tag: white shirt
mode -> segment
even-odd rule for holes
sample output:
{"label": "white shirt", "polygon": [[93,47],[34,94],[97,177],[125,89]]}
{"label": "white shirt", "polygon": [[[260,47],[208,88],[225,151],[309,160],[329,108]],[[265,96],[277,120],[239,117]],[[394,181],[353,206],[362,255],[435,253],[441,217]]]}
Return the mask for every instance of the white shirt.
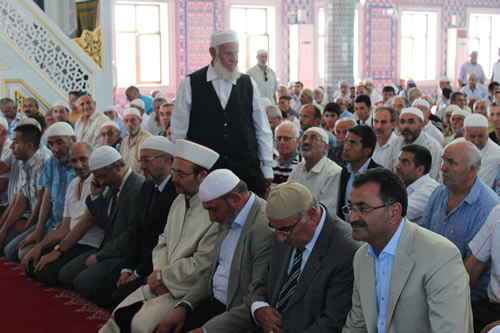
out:
{"label": "white shirt", "polygon": [[[261,163],[261,169],[265,178],[273,178],[273,173],[272,169],[273,163],[273,136],[271,131],[266,113],[261,104],[261,98],[259,90],[254,80],[250,78],[253,86],[253,119],[258,147],[258,156]],[[184,139],[187,135],[191,108],[192,96],[190,77],[186,76],[181,82],[177,94],[174,110],[171,121],[172,133],[172,137],[174,144],[177,139]],[[237,81],[229,81],[225,80],[217,76],[211,64],[209,65],[207,73],[207,82],[211,82],[220,101],[222,108],[225,109],[233,86]]]}
{"label": "white shirt", "polygon": [[408,205],[406,218],[413,222],[417,223],[422,216],[430,196],[434,190],[439,184],[438,182],[430,177],[428,173],[418,179],[407,187],[408,199]]}
{"label": "white shirt", "polygon": [[293,95],[290,101],[290,108],[296,111],[300,114],[301,109],[302,105],[300,101],[300,94],[299,96]]}
{"label": "white shirt", "polygon": [[157,114],[154,112],[153,112],[148,116],[148,120],[146,126],[147,127],[142,126],[144,130],[152,134],[153,135],[158,135],[158,134],[163,128],[157,123],[156,118]]}
{"label": "white shirt", "polygon": [[110,120],[107,116],[95,110],[92,115],[88,118],[87,126],[84,126],[84,116],[79,117],[74,127],[74,131],[76,135],[78,141],[84,141],[88,143],[95,149],[103,145],[104,143],[100,130],[101,125],[105,122]]}
{"label": "white shirt", "polygon": [[311,170],[307,171],[306,166],[305,159],[295,166],[290,175],[288,181],[293,180],[307,187],[312,194],[319,202],[325,206],[328,212],[333,215],[337,212],[337,194],[339,190],[340,178],[342,168],[324,155]]}
{"label": "white shirt", "polygon": [[[274,105],[276,104],[275,99],[276,92],[279,90],[279,87],[275,72],[267,65],[265,72],[258,64],[248,70],[247,74],[254,79],[258,87],[262,97],[268,98]],[[267,76],[267,81],[265,80]],[[266,74],[265,76],[264,71]]]}
{"label": "white shirt", "polygon": [[492,72],[492,81],[500,81],[500,60],[494,64]]}
{"label": "white shirt", "polygon": [[483,182],[490,187],[494,189],[496,185],[495,182],[496,176],[500,168],[500,146],[495,143],[489,138],[488,138],[487,142],[481,151],[481,166],[478,172],[478,175]]}
{"label": "white shirt", "polygon": [[394,132],[392,132],[390,137],[386,143],[382,146],[381,147],[378,141],[378,139],[376,144],[375,149],[371,157],[375,162],[381,165],[382,165],[386,158],[386,155],[389,150],[389,147],[394,144],[398,137]]}
{"label": "white shirt", "polygon": [[433,125],[431,121],[428,121],[426,125],[424,126],[423,131],[440,143],[443,148],[445,144],[445,139],[443,133],[437,128]]}

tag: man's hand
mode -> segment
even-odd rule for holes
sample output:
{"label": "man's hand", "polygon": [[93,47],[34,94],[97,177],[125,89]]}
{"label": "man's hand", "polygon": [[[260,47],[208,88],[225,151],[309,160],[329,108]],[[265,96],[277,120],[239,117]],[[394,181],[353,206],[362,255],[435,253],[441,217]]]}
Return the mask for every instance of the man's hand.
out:
{"label": "man's hand", "polygon": [[126,281],[126,283],[128,283],[137,279],[137,276],[134,274],[130,274],[130,275]]}
{"label": "man's hand", "polygon": [[97,257],[96,259],[96,254],[91,254],[93,255],[90,255],[87,259],[85,263],[86,265],[86,267],[88,267],[98,262]]}
{"label": "man's hand", "polygon": [[487,333],[489,331],[493,328],[499,325],[500,325],[500,320],[498,321],[496,321],[486,326],[482,329],[480,333]]}
{"label": "man's hand", "polygon": [[176,333],[180,332],[184,325],[186,318],[186,314],[187,314],[186,310],[182,307],[177,307],[174,311],[169,314],[166,318],[161,321],[154,327],[153,332],[160,333],[168,333],[172,332]]}
{"label": "man's hand", "polygon": [[91,182],[90,191],[91,195],[96,196],[97,196],[101,195],[104,191],[105,190],[105,186],[100,184],[99,183],[96,178],[93,178]]}
{"label": "man's hand", "polygon": [[149,275],[148,280],[148,285],[151,292],[152,293],[158,296],[168,292],[168,288],[163,284],[163,281],[157,279],[157,276],[158,270],[155,270]]}
{"label": "man's hand", "polygon": [[62,254],[58,251],[51,251],[51,252],[45,255],[40,259],[35,268],[35,273],[43,269],[45,266],[46,265],[58,259],[61,255]]}
{"label": "man's hand", "polygon": [[262,307],[256,310],[254,313],[255,318],[259,325],[261,326],[265,333],[271,333],[269,332],[277,333],[281,333],[282,319],[281,313],[276,310],[276,309],[269,306],[265,306],[267,307]]}
{"label": "man's hand", "polygon": [[36,244],[37,243],[42,239],[43,235],[43,229],[38,230],[36,229],[26,237],[18,246],[19,249],[22,249],[28,245],[34,243]]}
{"label": "man's hand", "polygon": [[26,273],[29,269],[29,264],[32,260],[33,262],[33,266],[34,268],[37,264],[40,257],[41,251],[41,247],[37,246],[34,247],[34,248],[27,253],[21,262],[21,265]]}
{"label": "man's hand", "polygon": [[[131,274],[127,272],[122,272],[120,276],[118,281],[117,282],[116,287],[118,288],[123,285],[126,284],[128,279]],[[133,273],[132,275],[134,275]]]}
{"label": "man's hand", "polygon": [[200,328],[198,328],[190,331],[187,333],[204,333],[204,331],[202,327]]}

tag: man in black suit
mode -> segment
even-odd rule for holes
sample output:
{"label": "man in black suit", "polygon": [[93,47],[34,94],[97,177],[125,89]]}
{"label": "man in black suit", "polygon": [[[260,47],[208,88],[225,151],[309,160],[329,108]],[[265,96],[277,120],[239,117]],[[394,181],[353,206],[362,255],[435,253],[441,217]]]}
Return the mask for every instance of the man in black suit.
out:
{"label": "man in black suit", "polygon": [[364,125],[359,125],[349,129],[342,154],[345,163],[347,163],[343,168],[341,173],[340,188],[338,193],[337,214],[339,217],[347,221],[347,217],[342,212],[342,207],[348,204],[347,200],[348,200],[354,179],[355,175],[367,169],[382,167],[372,160],[371,157],[375,148],[377,140],[375,133],[371,127]]}
{"label": "man in black suit", "polygon": [[171,204],[178,195],[170,175],[174,152],[173,144],[167,138],[159,136],[151,136],[146,138],[140,148],[140,166],[146,178],[137,199],[134,217],[129,225],[127,246],[120,271],[115,272],[96,286],[95,300],[98,305],[105,307],[115,307],[130,294],[142,285],[147,283],[147,278],[153,270],[152,257],[152,252],[158,241],[158,237],[164,230]]}

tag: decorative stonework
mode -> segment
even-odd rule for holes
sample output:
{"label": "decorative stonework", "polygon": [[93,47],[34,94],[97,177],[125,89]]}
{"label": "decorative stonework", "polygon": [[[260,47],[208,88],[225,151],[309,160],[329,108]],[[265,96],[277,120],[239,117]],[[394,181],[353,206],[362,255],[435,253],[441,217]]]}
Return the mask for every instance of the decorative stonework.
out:
{"label": "decorative stonework", "polygon": [[22,1],[0,0],[0,14],[2,18],[0,21],[0,33],[12,46],[15,51],[29,63],[43,76],[44,76],[65,94],[75,90],[84,91],[91,91],[91,80],[92,74],[64,44],[55,34],[49,30],[46,26]]}
{"label": "decorative stonework", "polygon": [[21,90],[17,89],[14,89],[12,90],[13,94],[13,99],[16,106],[17,110],[23,110],[23,108],[24,102],[27,97]]}
{"label": "decorative stonework", "polygon": [[81,37],[73,39],[73,40],[92,60],[102,71],[103,69],[103,50],[102,27],[100,26],[95,29],[94,33],[93,31],[84,30]]}

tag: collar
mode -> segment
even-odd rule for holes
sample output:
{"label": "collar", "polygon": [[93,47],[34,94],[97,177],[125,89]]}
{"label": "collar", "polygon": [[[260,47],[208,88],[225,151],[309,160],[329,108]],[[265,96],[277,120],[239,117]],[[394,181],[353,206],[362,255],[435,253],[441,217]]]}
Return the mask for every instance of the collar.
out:
{"label": "collar", "polygon": [[[223,79],[220,77],[218,75],[215,71],[213,66],[211,65],[213,64],[209,64],[207,72],[207,82],[209,82],[218,79],[224,80],[225,79]],[[225,80],[225,81],[231,82],[234,85],[236,85],[237,80]]]}
{"label": "collar", "polygon": [[[37,149],[35,153],[27,160],[23,163],[24,165],[24,167],[29,167],[32,165],[37,163],[40,157],[41,153],[40,149]],[[40,144],[41,145],[42,145],[41,141]]]}
{"label": "collar", "polygon": [[285,167],[289,167],[298,154],[298,151],[296,150],[295,149],[294,153],[281,164],[279,165]]}
{"label": "collar", "polygon": [[415,181],[407,187],[407,193],[410,194],[417,190],[420,186],[427,182],[430,178],[429,174],[426,174],[424,175]]}
{"label": "collar", "polygon": [[246,221],[250,210],[255,200],[255,196],[252,192],[250,196],[250,197],[245,205],[235,218],[231,226],[232,229],[236,224],[242,227],[245,225],[245,221]]}
{"label": "collar", "polygon": [[171,176],[169,173],[168,177],[165,178],[160,185],[155,185],[155,188],[159,190],[160,192],[164,192],[163,191],[166,185],[171,178]]}
{"label": "collar", "polygon": [[[405,218],[402,218],[402,220],[395,234],[394,234],[389,242],[382,251],[381,253],[385,253],[394,256],[396,252],[397,247],[405,222]],[[376,258],[381,254],[377,254],[374,248],[370,245],[369,244],[368,253],[368,254]]]}
{"label": "collar", "polygon": [[363,164],[359,170],[355,172],[353,171],[351,163],[347,163],[349,164],[346,166],[347,171],[351,174],[353,174],[355,175],[359,173],[368,169],[368,166],[371,161],[371,157],[369,158],[368,158],[366,162]]}
{"label": "collar", "polygon": [[312,251],[319,236],[323,228],[326,218],[326,210],[321,204],[320,206],[322,211],[322,215],[319,223],[315,230],[313,237],[308,243],[305,247],[307,250]]}
{"label": "collar", "polygon": [[[309,172],[317,173],[321,173],[322,170],[325,164],[328,162],[327,157],[325,154],[314,166]],[[305,168],[305,163],[304,166]]]}
{"label": "collar", "polygon": [[119,192],[121,192],[123,188],[126,181],[132,172],[132,168],[130,167],[128,167],[128,171],[127,172],[122,179],[119,189]]}

